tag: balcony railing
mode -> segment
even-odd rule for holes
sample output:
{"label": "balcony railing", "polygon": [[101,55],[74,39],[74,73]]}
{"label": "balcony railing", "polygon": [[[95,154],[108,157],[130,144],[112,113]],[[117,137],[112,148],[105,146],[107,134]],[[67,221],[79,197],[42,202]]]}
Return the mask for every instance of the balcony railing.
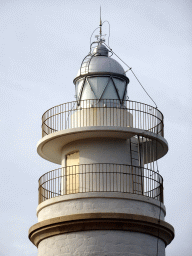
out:
{"label": "balcony railing", "polygon": [[120,164],[104,163],[99,164],[86,164],[71,166],[66,167],[57,169],[46,173],[40,177],[39,182],[39,203],[51,198],[64,195],[80,193],[103,192],[116,192],[133,194],[142,195],[148,197],[153,198],[159,201],[163,202],[163,180],[162,176],[158,173],[149,169],[142,167]]}
{"label": "balcony railing", "polygon": [[149,105],[138,102],[132,101],[125,101],[121,104],[119,100],[104,100],[100,101],[96,100],[81,100],[62,104],[54,107],[48,110],[43,114],[42,119],[42,137],[55,132],[67,129],[82,127],[95,126],[109,126],[130,127],[137,128],[152,132],[159,135],[164,136],[163,114],[156,108]]}

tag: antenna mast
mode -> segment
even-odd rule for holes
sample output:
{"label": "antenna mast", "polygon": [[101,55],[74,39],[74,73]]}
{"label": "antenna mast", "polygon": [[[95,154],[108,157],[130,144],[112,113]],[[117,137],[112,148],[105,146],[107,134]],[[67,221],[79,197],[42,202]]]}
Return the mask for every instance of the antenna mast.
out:
{"label": "antenna mast", "polygon": [[101,39],[102,35],[102,26],[101,13],[101,5],[100,8],[100,26],[99,24],[100,28],[100,42],[102,38]]}

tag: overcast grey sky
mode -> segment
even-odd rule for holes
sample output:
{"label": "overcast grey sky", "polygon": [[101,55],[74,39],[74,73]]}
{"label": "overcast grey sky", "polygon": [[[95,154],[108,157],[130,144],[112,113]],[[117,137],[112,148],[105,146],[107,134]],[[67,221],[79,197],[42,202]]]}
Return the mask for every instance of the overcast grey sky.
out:
{"label": "overcast grey sky", "polygon": [[[191,158],[192,146],[191,130],[192,124],[192,92],[191,88],[192,82],[192,2],[188,0],[131,0],[121,1],[115,0],[95,1],[33,0],[0,0],[0,71],[1,109],[0,113],[1,137],[1,174],[0,185],[1,191],[0,256],[37,256],[37,250],[27,238],[28,229],[37,222],[36,213],[38,194],[38,178],[46,172],[59,167],[39,157],[36,152],[36,145],[41,136],[41,116],[49,108],[62,103],[75,100],[73,80],[80,66],[82,60],[89,51],[89,39],[92,32],[99,24],[99,8],[102,4],[102,19],[110,21],[111,27],[110,46],[134,71],[155,101],[165,117],[165,137],[169,144],[169,153],[159,161],[159,170],[164,179],[164,195],[167,212],[166,221],[174,226],[176,233],[174,241],[166,249],[166,256],[187,256],[192,255],[192,213],[192,174],[191,170],[192,162]],[[152,104],[132,75],[128,73],[130,79],[129,92],[129,99]],[[107,24],[104,28],[104,33],[107,33]]]}

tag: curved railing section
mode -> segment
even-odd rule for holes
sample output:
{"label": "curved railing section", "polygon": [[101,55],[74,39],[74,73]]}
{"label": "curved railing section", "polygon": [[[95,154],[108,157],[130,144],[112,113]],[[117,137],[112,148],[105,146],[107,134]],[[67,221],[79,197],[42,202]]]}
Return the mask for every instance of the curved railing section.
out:
{"label": "curved railing section", "polygon": [[51,198],[71,194],[81,193],[100,192],[116,192],[133,194],[142,195],[148,197],[153,198],[159,201],[163,202],[163,180],[162,176],[158,173],[154,171],[147,168],[129,165],[120,164],[104,163],[99,164],[86,164],[70,166],[62,168],[57,169],[46,173],[40,177],[39,182],[39,203]]}
{"label": "curved railing section", "polygon": [[77,101],[65,103],[51,108],[44,113],[42,117],[42,137],[55,132],[67,129],[82,127],[95,126],[108,126],[131,127],[145,130],[159,135],[164,136],[164,132],[163,115],[158,109],[146,104],[134,101],[127,100],[122,103],[118,100],[80,100],[82,101]]}

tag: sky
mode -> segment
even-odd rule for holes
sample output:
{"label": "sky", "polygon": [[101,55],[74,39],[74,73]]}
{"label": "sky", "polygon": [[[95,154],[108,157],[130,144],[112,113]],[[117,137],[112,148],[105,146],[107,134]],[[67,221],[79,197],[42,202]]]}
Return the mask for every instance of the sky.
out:
{"label": "sky", "polygon": [[[192,139],[191,135],[192,119],[192,75],[192,2],[188,0],[131,0],[127,1],[109,0],[103,1],[81,0],[0,0],[0,7],[0,120],[1,142],[0,153],[1,157],[0,202],[0,256],[37,256],[37,249],[28,239],[28,230],[33,224],[37,223],[36,210],[38,203],[38,180],[41,175],[60,166],[42,159],[36,152],[36,144],[41,138],[41,116],[47,110],[56,105],[75,100],[74,96],[75,92],[73,82],[82,61],[89,51],[90,37],[93,31],[99,24],[99,9],[102,5],[102,20],[108,20],[111,26],[110,41],[110,46],[116,54],[122,58],[134,71],[165,117],[165,137],[169,144],[169,153],[159,161],[159,170],[164,179],[164,199],[167,212],[166,219],[175,229],[175,239],[166,249],[166,256],[190,256],[192,249],[192,191],[191,187],[192,175],[191,169],[192,163]],[[154,105],[144,92],[131,73],[127,72],[130,81],[128,93],[129,99]],[[108,34],[108,26],[105,22],[104,33]],[[122,65],[126,71],[126,66]]]}

